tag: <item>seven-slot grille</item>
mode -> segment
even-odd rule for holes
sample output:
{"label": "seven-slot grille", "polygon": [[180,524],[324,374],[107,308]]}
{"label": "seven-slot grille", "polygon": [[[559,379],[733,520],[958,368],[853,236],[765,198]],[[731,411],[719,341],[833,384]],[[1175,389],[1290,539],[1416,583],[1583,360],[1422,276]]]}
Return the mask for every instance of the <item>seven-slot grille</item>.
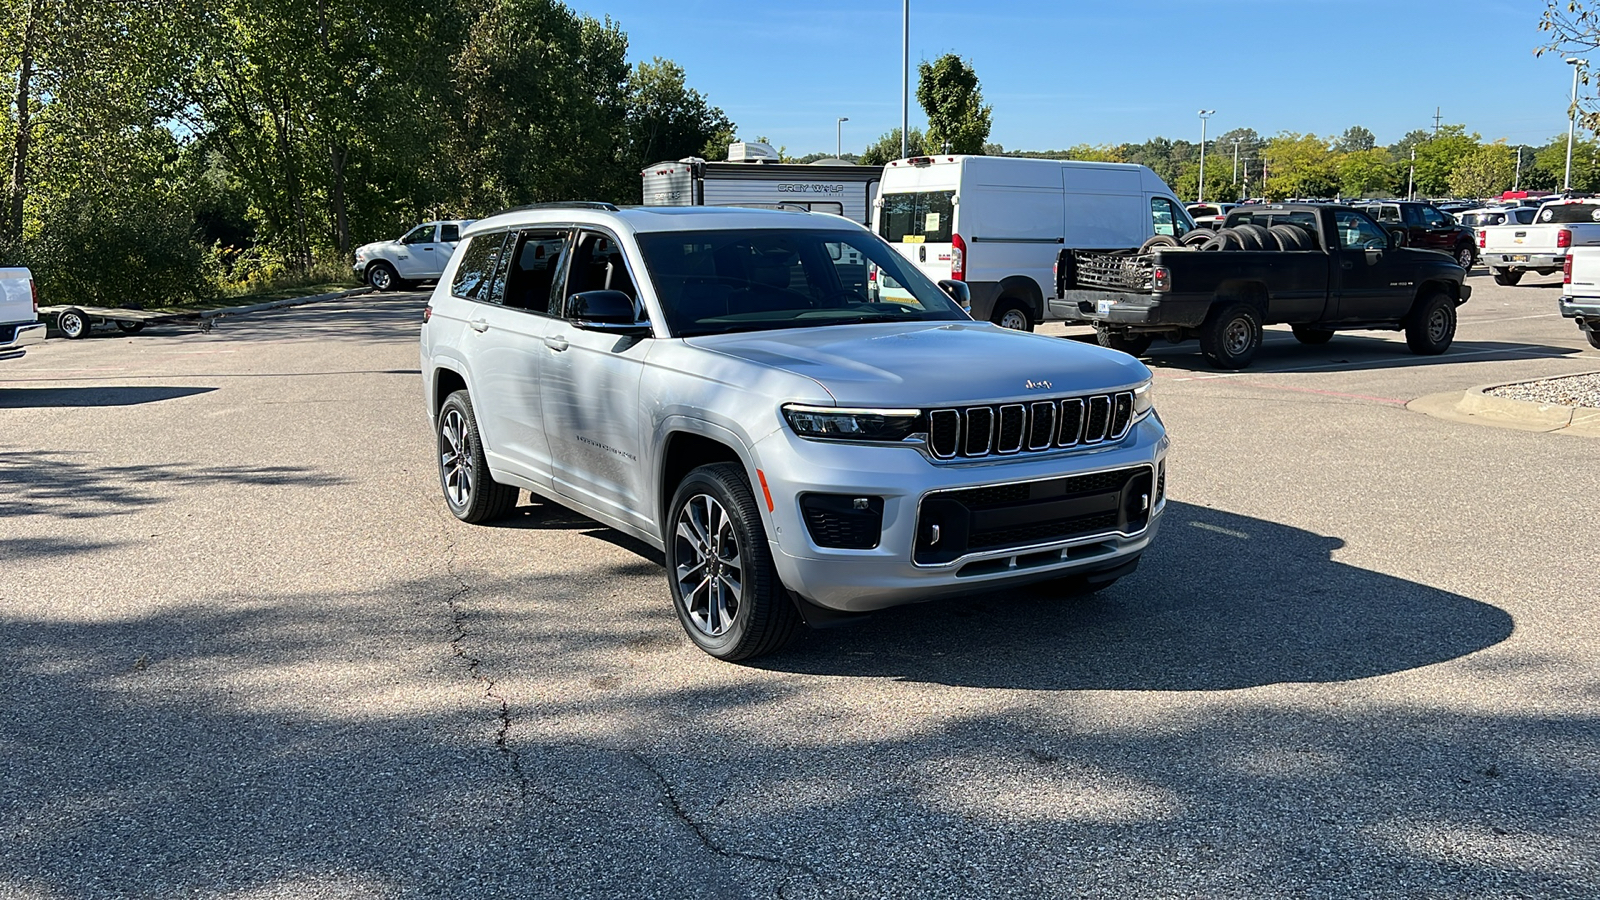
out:
{"label": "seven-slot grille", "polygon": [[1117,393],[1053,400],[935,410],[929,413],[929,449],[939,459],[974,458],[1048,450],[1120,440],[1132,425],[1133,395],[1129,390]]}

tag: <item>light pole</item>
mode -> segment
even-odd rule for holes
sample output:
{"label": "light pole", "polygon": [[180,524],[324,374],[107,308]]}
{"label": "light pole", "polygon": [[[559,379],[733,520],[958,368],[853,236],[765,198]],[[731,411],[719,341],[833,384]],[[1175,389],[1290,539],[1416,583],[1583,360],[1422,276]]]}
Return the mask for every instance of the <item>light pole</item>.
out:
{"label": "light pole", "polygon": [[839,117],[836,121],[836,158],[842,158],[842,123],[849,121],[849,117]]}
{"label": "light pole", "polygon": [[1216,110],[1202,110],[1198,112],[1202,124],[1200,147],[1199,170],[1199,185],[1197,191],[1197,203],[1203,202],[1206,131],[1207,120]]}
{"label": "light pole", "polygon": [[901,159],[908,157],[908,119],[909,97],[909,10],[910,0],[903,0],[903,20],[902,99]]}
{"label": "light pole", "polygon": [[1516,172],[1514,180],[1513,193],[1520,190],[1521,149],[1520,144],[1517,148],[1516,168]]}
{"label": "light pole", "polygon": [[1408,177],[1407,200],[1414,200],[1414,180],[1415,158],[1415,148],[1413,147],[1410,154],[1410,158],[1411,162],[1408,171]]}
{"label": "light pole", "polygon": [[1238,183],[1238,149],[1241,139],[1236,138],[1232,140],[1233,148],[1233,171],[1231,181],[1236,184]]}
{"label": "light pole", "polygon": [[1571,102],[1569,109],[1569,132],[1567,144],[1563,193],[1570,193],[1570,183],[1572,152],[1577,108],[1577,92],[1580,72],[1587,64],[1586,60],[1575,58],[1567,58],[1565,62],[1573,67],[1573,76]]}

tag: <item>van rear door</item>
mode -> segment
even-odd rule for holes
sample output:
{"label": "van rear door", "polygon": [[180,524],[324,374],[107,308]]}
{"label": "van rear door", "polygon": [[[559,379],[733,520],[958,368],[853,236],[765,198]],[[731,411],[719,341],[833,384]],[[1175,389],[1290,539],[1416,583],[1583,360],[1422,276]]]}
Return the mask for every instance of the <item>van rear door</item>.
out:
{"label": "van rear door", "polygon": [[[878,234],[933,281],[952,278],[955,188],[887,192],[881,193],[878,214]],[[898,288],[880,285],[880,299],[909,301],[911,296]]]}

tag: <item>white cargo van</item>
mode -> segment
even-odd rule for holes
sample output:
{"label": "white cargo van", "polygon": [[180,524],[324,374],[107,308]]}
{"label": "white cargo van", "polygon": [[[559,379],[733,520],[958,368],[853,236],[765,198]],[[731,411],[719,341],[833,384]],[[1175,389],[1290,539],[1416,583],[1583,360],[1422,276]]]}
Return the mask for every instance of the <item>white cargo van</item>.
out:
{"label": "white cargo van", "polygon": [[952,279],[969,284],[973,318],[1027,331],[1045,318],[1054,289],[1053,266],[1060,249],[1112,249],[1138,247],[1155,234],[1178,236],[1195,227],[1175,195],[1151,169],[1141,165],[981,156],[945,155],[895,160],[885,165],[873,220],[874,230],[933,280]]}

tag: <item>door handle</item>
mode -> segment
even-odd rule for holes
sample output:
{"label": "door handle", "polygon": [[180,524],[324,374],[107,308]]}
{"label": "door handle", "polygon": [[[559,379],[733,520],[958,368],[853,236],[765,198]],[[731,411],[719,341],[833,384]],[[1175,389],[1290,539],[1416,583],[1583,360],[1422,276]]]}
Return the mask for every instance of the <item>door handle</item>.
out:
{"label": "door handle", "polygon": [[1348,260],[1343,260],[1341,263],[1342,268],[1348,270],[1353,269],[1353,263]]}
{"label": "door handle", "polygon": [[546,346],[554,351],[559,352],[566,350],[569,345],[567,340],[558,336],[546,336],[542,338]]}
{"label": "door handle", "polygon": [[487,331],[489,327],[487,320],[479,318],[481,319],[470,320],[469,324],[474,330],[481,333]]}

